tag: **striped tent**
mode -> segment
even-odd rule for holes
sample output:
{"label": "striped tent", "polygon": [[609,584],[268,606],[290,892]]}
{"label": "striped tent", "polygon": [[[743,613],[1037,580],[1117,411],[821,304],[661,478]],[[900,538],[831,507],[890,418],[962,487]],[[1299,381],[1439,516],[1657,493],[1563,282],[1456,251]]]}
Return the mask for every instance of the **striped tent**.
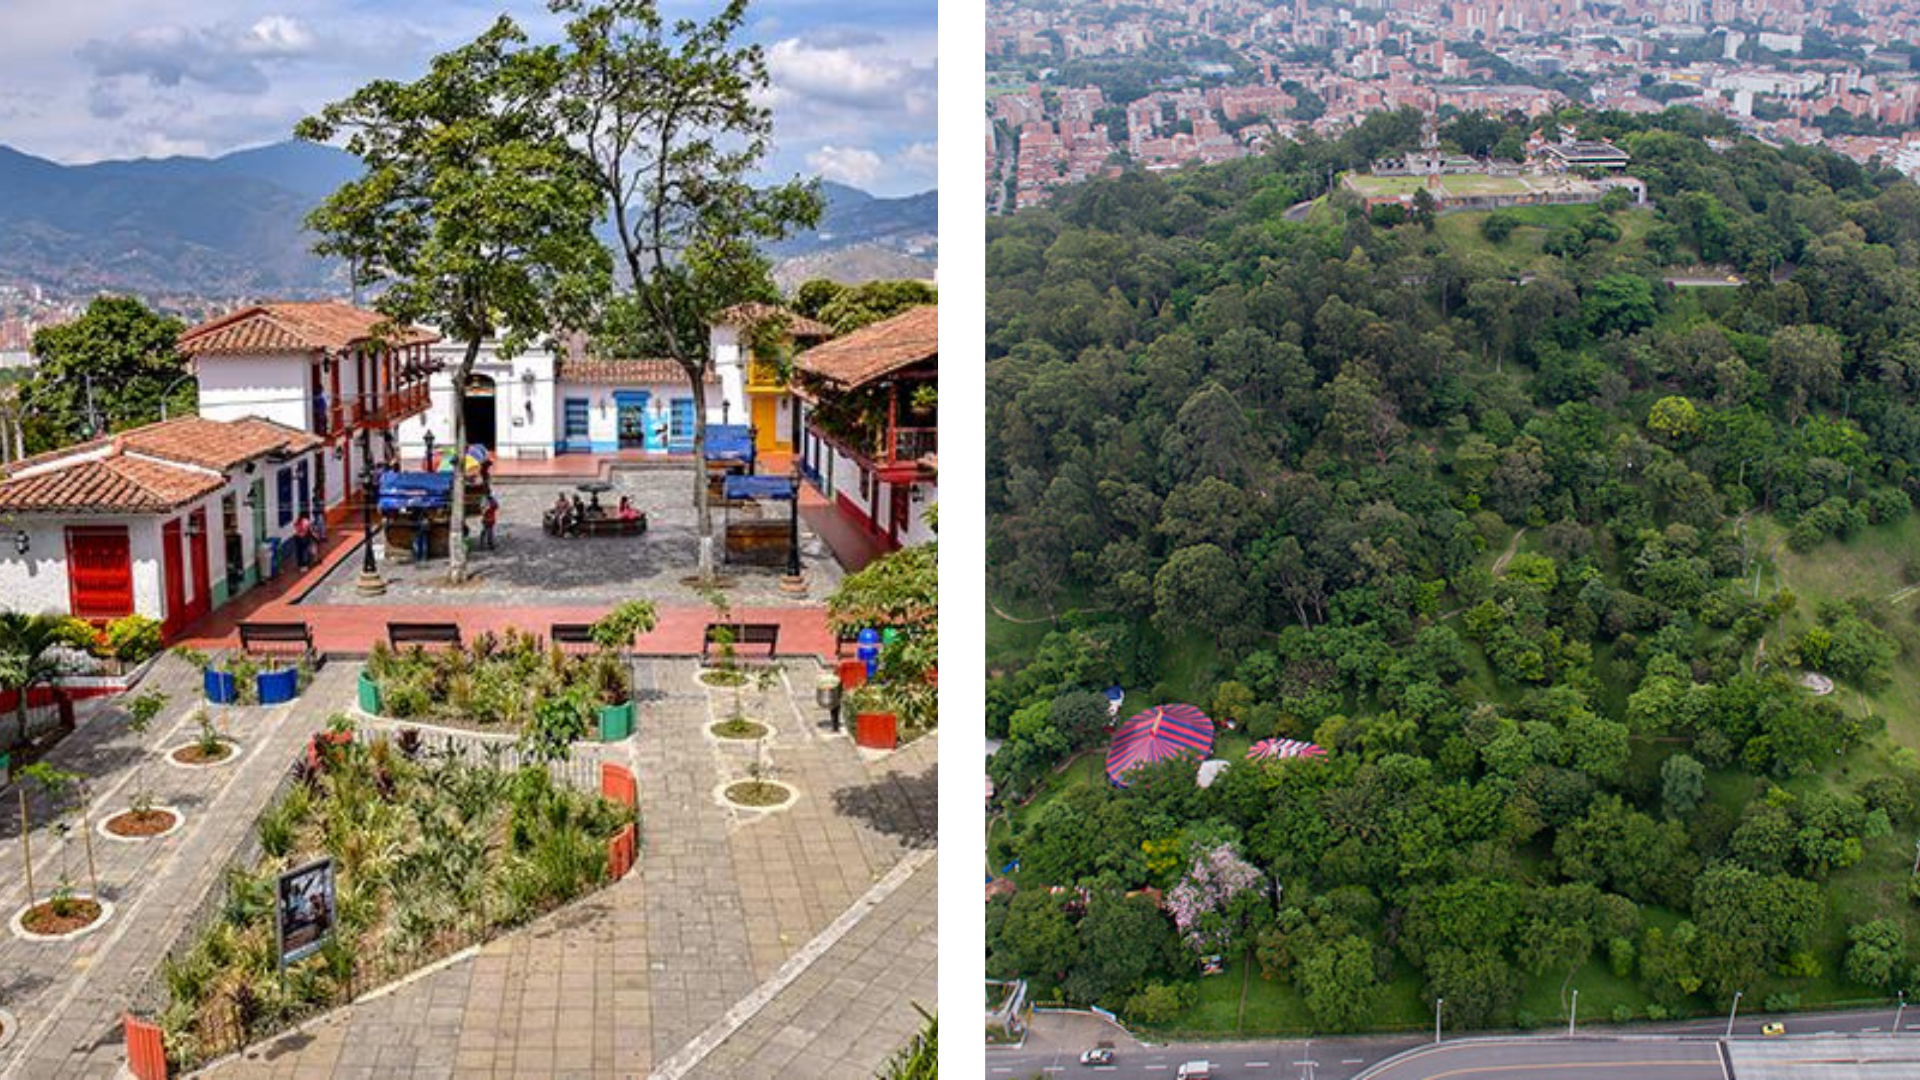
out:
{"label": "striped tent", "polygon": [[1149,709],[1132,717],[1117,729],[1112,739],[1106,761],[1107,774],[1114,784],[1125,786],[1123,775],[1138,766],[1175,758],[1205,758],[1212,748],[1214,732],[1213,722],[1197,708],[1187,704],[1170,704]]}
{"label": "striped tent", "polygon": [[1248,751],[1248,758],[1254,760],[1271,760],[1296,757],[1324,757],[1326,752],[1315,744],[1289,739],[1274,738],[1256,742]]}

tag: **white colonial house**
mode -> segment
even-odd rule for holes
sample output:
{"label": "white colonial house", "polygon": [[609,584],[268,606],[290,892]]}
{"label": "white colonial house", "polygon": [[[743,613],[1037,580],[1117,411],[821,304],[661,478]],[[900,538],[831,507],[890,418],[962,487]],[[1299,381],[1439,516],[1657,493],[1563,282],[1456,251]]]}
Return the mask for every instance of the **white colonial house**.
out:
{"label": "white colonial house", "polygon": [[[581,335],[569,335],[561,346],[536,348],[508,359],[501,357],[496,343],[484,342],[461,403],[467,443],[483,445],[504,460],[543,460],[559,454],[687,454],[692,448],[695,403],[684,368],[668,358],[614,359],[592,355]],[[750,356],[746,341],[753,325],[771,316],[785,317],[788,347],[801,348],[832,336],[826,326],[764,304],[744,304],[722,311],[709,331],[710,362],[705,378],[708,423],[754,425],[760,451],[791,451],[798,405],[775,358]],[[429,432],[436,447],[445,448],[451,440],[455,405],[454,377],[465,345],[444,341],[432,346],[431,407],[399,426],[398,447],[410,460],[422,457]]]}
{"label": "white colonial house", "polygon": [[199,387],[199,415],[210,420],[232,420],[255,416],[316,437],[326,447],[302,485],[310,485],[316,506],[340,513],[349,495],[361,488],[367,454],[376,465],[397,456],[392,434],[401,422],[426,410],[433,333],[414,327],[392,327],[382,315],[337,302],[273,302],[248,307],[190,329],[180,339],[179,350],[188,358]]}
{"label": "white colonial house", "polygon": [[317,476],[327,451],[321,438],[263,418],[218,421],[192,415],[137,428],[17,462],[0,477],[0,598],[11,611],[64,613],[101,623],[134,612],[160,620],[169,637],[271,574],[292,558],[286,544],[298,515],[313,508],[311,478]]}
{"label": "white colonial house", "polygon": [[937,417],[938,349],[937,304],[915,308],[799,353],[794,362],[801,415],[800,467],[803,475],[838,511],[884,548],[896,548],[934,539],[924,514],[937,500]]}

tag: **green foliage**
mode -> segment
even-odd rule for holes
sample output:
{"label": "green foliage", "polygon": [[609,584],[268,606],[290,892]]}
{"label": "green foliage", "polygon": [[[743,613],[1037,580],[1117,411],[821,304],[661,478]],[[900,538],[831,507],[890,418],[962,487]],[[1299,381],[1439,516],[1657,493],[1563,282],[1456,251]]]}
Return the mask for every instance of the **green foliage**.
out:
{"label": "green foliage", "polygon": [[[1326,1021],[1352,1016],[1329,942],[1365,938],[1379,979],[1407,963],[1427,1004],[1444,996],[1449,1026],[1514,1024],[1523,1003],[1544,1024],[1567,974],[1603,954],[1627,1005],[1683,1016],[1767,985],[1820,1003],[1844,992],[1834,928],[1888,914],[1882,880],[1912,817],[1912,780],[1883,775],[1879,713],[1903,708],[1914,634],[1899,600],[1804,611],[1782,581],[1793,547],[1846,565],[1909,513],[1920,465],[1920,204],[1910,183],[1818,150],[1741,145],[1718,155],[1701,138],[1732,129],[1695,111],[1566,118],[1630,149],[1655,209],[1551,207],[1439,218],[1433,232],[1380,226],[1337,193],[1303,223],[1273,213],[1268,192],[1318,198],[1329,174],[1419,136],[1391,115],[1340,139],[1308,140],[1217,168],[1093,181],[988,227],[988,561],[995,599],[1053,619],[993,656],[987,729],[1007,741],[987,766],[1010,813],[995,842],[1022,889],[1171,886],[1196,845],[1232,844],[1287,897],[1271,921],[1247,934],[1264,973],[1299,990],[1310,955]],[[1149,770],[1125,790],[1109,790],[1093,758],[1053,772],[1077,745],[1054,720],[1055,700],[1118,682],[1151,699],[1201,702],[1238,731],[1217,734],[1216,754],[1236,762],[1200,791],[1190,763]],[[1244,766],[1240,735],[1312,738],[1327,758]],[[1741,289],[1667,287],[1659,264],[1730,266]],[[1496,148],[1518,132],[1496,117],[1457,124],[1462,144]],[[1404,994],[1385,994],[1359,1026],[1415,1020]],[[1796,684],[1815,662],[1849,690],[1817,699]],[[1860,582],[1852,594],[1886,597],[1919,578]],[[1366,905],[1318,912],[1315,899],[1358,893]],[[1076,979],[1086,957],[1065,972],[1063,996],[1087,1001]],[[1169,1021],[1215,1024],[1213,1001]],[[1140,978],[1192,982],[1176,970]]]}
{"label": "green foliage", "polygon": [[1859,984],[1883,991],[1893,988],[1901,973],[1900,968],[1904,960],[1905,936],[1900,924],[1884,919],[1877,919],[1848,928],[1848,939],[1851,944],[1846,954],[1844,970],[1848,978]]}
{"label": "green foliage", "polygon": [[[88,437],[127,429],[159,420],[163,393],[176,416],[191,410],[196,398],[195,384],[175,346],[184,326],[178,319],[157,314],[135,298],[103,295],[94,298],[80,318],[36,331],[32,342],[36,366],[17,392],[29,454],[65,447]],[[96,413],[88,416],[89,399]]]}
{"label": "green foliage", "polygon": [[630,648],[635,637],[650,631],[658,624],[657,612],[653,602],[644,600],[633,600],[621,603],[593,624],[590,631],[594,641],[602,650],[621,651]]}

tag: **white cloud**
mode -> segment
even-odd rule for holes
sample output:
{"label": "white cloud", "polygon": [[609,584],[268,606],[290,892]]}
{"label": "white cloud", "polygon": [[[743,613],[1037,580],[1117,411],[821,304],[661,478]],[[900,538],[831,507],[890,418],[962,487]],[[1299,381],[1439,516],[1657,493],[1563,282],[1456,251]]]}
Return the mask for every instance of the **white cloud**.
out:
{"label": "white cloud", "polygon": [[862,188],[870,187],[881,175],[882,160],[879,154],[863,148],[825,145],[806,155],[807,164],[826,179]]}
{"label": "white cloud", "polygon": [[904,109],[910,114],[930,113],[937,84],[933,64],[918,64],[905,57],[887,55],[868,42],[857,47],[836,41],[827,45],[790,38],[775,43],[766,52],[777,107],[787,98],[880,112]]}
{"label": "white cloud", "polygon": [[931,175],[937,173],[938,159],[938,144],[932,141],[923,141],[910,144],[902,150],[899,156],[902,165],[909,171]]}

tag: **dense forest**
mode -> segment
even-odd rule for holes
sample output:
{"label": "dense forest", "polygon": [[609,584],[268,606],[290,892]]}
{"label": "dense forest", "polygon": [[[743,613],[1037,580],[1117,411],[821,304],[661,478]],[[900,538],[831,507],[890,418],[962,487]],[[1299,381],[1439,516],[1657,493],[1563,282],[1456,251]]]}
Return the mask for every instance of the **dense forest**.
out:
{"label": "dense forest", "polygon": [[[1582,988],[1581,1017],[1663,1017],[1725,1007],[1736,990],[1773,1009],[1920,989],[1920,883],[1911,883],[1920,711],[1906,694],[1920,654],[1920,552],[1910,511],[1920,468],[1920,186],[1821,150],[1765,146],[1690,108],[1642,118],[1608,113],[1549,117],[1626,148],[1654,203],[1372,216],[1337,188],[1337,174],[1417,142],[1418,114],[1379,114],[1338,140],[1291,143],[1262,158],[1159,176],[1135,173],[1066,191],[1051,205],[988,224],[989,577],[994,604],[1038,614],[990,632],[989,732],[995,739],[990,870],[1012,882],[988,903],[989,974],[1029,979],[1040,999],[1102,1004],[1151,1027],[1217,1030],[1248,1022],[1210,1012],[1198,957],[1223,956],[1232,986],[1277,1003],[1259,1022],[1328,1032],[1416,1022],[1443,996],[1448,1026],[1526,1025],[1564,1014],[1569,987]],[[1202,789],[1191,761],[1154,767],[1115,788],[1097,768],[1108,718],[1097,688],[1118,681],[1136,704],[1191,699],[1221,723],[1221,748],[1276,734],[1320,743],[1325,759],[1236,763]],[[1529,121],[1472,115],[1442,127],[1448,145],[1477,154],[1524,140]],[[1707,266],[1723,288],[1674,288]]]}

